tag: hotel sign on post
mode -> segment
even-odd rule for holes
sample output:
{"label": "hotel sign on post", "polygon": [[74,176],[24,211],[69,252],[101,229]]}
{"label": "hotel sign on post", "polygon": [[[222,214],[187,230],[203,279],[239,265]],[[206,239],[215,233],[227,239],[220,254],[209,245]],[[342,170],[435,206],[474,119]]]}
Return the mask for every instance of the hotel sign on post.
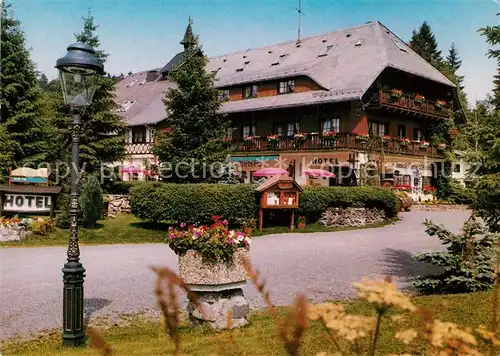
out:
{"label": "hotel sign on post", "polygon": [[36,213],[47,213],[51,212],[52,208],[52,197],[49,195],[20,194],[14,194],[6,193],[3,198],[3,211],[8,212]]}

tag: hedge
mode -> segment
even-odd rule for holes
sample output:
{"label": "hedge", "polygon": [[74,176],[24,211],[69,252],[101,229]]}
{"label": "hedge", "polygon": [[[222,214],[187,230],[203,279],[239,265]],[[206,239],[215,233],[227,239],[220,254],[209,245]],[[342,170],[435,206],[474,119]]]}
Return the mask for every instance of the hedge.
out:
{"label": "hedge", "polygon": [[388,219],[397,216],[398,210],[398,199],[394,192],[382,188],[366,186],[359,186],[357,187],[305,187],[299,198],[299,215],[305,216],[308,222],[313,222],[319,220],[323,212],[332,207],[340,207],[344,208],[353,206],[357,207],[376,208],[384,210]]}
{"label": "hedge", "polygon": [[[152,182],[146,182],[133,187],[130,194],[132,213],[140,219],[158,222],[210,223],[213,215],[220,215],[234,223],[240,218],[257,218],[259,198],[255,190],[255,185],[239,184],[232,185],[212,184],[171,184]],[[298,214],[305,216],[308,222],[318,221],[322,213],[331,207],[343,207],[356,206],[383,209],[389,218],[397,215],[397,210],[398,199],[394,193],[386,189],[371,187],[306,187],[300,196]]]}
{"label": "hedge", "polygon": [[257,195],[254,185],[238,184],[234,185],[212,184],[182,184],[152,183],[148,182],[133,187],[130,194],[132,213],[138,218],[157,222],[162,221],[193,223],[210,223],[214,215],[222,216],[234,224],[239,219],[253,218],[257,216]]}

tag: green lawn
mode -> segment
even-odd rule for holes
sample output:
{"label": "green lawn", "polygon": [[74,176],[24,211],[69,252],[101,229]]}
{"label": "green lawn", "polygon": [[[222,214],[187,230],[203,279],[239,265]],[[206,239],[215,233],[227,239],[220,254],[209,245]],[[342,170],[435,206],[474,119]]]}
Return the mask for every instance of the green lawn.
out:
{"label": "green lawn", "polygon": [[[131,215],[122,214],[113,219],[108,219],[101,221],[97,227],[92,229],[82,228],[79,233],[79,237],[81,245],[102,244],[118,244],[141,243],[160,243],[165,241],[168,224],[143,222]],[[28,247],[51,246],[67,246],[69,234],[68,230],[58,229],[47,237],[33,235],[22,241],[4,242],[0,242],[0,247]],[[310,224],[303,230],[295,230],[295,232],[300,233],[349,230],[355,228],[329,228],[319,224]],[[290,232],[287,227],[265,227],[262,232],[254,231],[252,236],[256,237],[265,235]],[[370,226],[364,228],[385,226],[395,220],[390,220],[387,222]]]}
{"label": "green lawn", "polygon": [[[233,331],[233,343],[230,339],[231,331],[217,333],[206,329],[195,329],[183,327],[181,333],[183,355],[256,355],[260,356],[285,355],[282,345],[277,337],[273,319],[266,310],[251,314],[249,326]],[[414,300],[417,305],[427,307],[434,311],[436,317],[443,321],[450,321],[474,328],[480,325],[488,325],[491,317],[491,292],[447,296],[434,296],[418,297]],[[104,332],[106,341],[113,349],[113,355],[172,355],[173,346],[157,323],[138,321],[127,327],[112,327]],[[2,355],[27,355],[31,356],[50,355],[64,355],[69,356],[98,355],[98,352],[87,347],[75,349],[62,349],[59,333],[56,333],[30,342],[4,345]],[[417,342],[407,346],[400,342],[393,340],[394,330],[382,324],[378,355],[399,354],[407,353],[414,354],[423,354],[424,344]],[[301,348],[300,355],[315,355],[321,351],[331,351],[319,324],[314,324],[306,331]],[[363,302],[348,302],[347,310],[353,313],[368,314],[372,313],[370,306]],[[413,314],[407,318],[407,324],[421,330],[420,316]],[[283,307],[279,315],[283,315]]]}

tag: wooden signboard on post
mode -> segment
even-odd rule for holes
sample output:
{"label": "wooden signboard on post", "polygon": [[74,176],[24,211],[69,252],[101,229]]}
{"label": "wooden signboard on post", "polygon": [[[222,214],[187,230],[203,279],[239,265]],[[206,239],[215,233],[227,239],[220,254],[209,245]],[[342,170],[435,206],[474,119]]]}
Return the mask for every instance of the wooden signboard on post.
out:
{"label": "wooden signboard on post", "polygon": [[299,201],[299,193],[303,190],[290,176],[279,175],[268,179],[268,180],[255,189],[261,193],[260,203],[259,220],[259,230],[262,231],[263,225],[263,221],[264,209],[290,209],[291,211],[290,230],[294,231],[294,225],[295,211],[298,207]]}

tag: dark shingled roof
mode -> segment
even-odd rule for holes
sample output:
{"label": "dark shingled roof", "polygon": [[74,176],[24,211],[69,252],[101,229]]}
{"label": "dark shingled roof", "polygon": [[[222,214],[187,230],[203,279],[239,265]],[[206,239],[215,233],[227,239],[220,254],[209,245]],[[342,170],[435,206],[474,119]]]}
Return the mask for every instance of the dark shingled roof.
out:
{"label": "dark shingled roof", "polygon": [[179,66],[182,62],[183,56],[184,56],[184,52],[179,52],[181,53],[176,54],[165,66],[160,69],[159,73],[169,72],[173,70],[175,68]]}

